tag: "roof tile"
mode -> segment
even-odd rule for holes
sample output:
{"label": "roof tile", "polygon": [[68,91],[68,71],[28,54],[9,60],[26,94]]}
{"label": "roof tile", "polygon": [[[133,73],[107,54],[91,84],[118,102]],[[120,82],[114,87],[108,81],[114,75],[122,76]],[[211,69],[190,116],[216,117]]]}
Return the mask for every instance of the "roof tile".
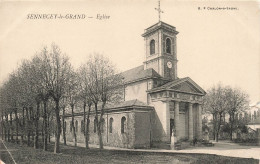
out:
{"label": "roof tile", "polygon": [[125,83],[126,82],[130,82],[143,79],[148,78],[161,78],[161,77],[155,70],[151,68],[144,70],[144,65],[142,65],[134,68],[121,73],[121,74],[124,78]]}

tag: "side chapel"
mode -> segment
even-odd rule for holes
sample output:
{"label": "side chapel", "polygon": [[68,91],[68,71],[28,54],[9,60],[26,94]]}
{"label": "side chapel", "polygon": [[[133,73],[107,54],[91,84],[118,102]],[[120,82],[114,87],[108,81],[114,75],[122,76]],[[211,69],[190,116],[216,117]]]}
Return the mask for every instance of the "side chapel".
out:
{"label": "side chapel", "polygon": [[[116,147],[133,148],[148,148],[160,144],[171,144],[171,135],[174,134],[177,140],[183,139],[192,140],[196,137],[198,139],[202,139],[202,124],[201,105],[202,97],[206,94],[204,90],[189,77],[179,78],[177,73],[177,57],[176,44],[178,32],[175,27],[166,23],[159,21],[159,22],[147,28],[141,36],[144,37],[145,47],[144,61],[142,65],[124,72],[122,72],[125,81],[124,90],[124,101],[118,104],[108,105],[105,110],[103,123],[101,128],[104,145]],[[96,123],[94,119],[95,112],[93,110],[90,116],[90,124],[89,131],[90,137],[89,144],[98,144],[98,137]],[[83,124],[83,113],[77,113],[75,116],[75,123],[78,142],[84,143]],[[66,136],[68,141],[73,141],[73,137],[71,125],[71,115],[65,116],[66,126]]]}

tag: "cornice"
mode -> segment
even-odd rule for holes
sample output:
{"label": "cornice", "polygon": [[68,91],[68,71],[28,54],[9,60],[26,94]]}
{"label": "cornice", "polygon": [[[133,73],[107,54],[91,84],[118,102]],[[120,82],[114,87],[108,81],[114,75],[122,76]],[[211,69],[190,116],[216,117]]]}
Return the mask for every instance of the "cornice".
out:
{"label": "cornice", "polygon": [[[157,24],[150,27],[146,29],[144,34],[142,34],[142,37],[145,37],[150,34],[161,29],[162,29],[169,32],[175,34],[173,35],[177,35],[179,32],[174,29],[176,28],[172,26],[165,23],[160,23],[162,24]],[[171,27],[166,27],[169,26]]]}
{"label": "cornice", "polygon": [[[119,113],[128,112],[135,111],[133,112],[141,111],[146,112],[151,111],[155,108],[151,106],[132,105],[128,106],[127,106],[112,108],[105,108],[104,110],[104,114],[113,113]],[[82,116],[85,114],[82,112],[78,113],[74,113],[74,116]],[[67,114],[63,117],[65,118],[67,117],[71,117],[72,116],[71,114]],[[95,111],[92,111],[91,110],[90,115],[94,115],[95,113]],[[98,110],[98,114],[102,113],[100,112],[102,111]],[[60,116],[62,117],[64,116]]]}
{"label": "cornice", "polygon": [[173,58],[175,57],[172,55],[163,55],[155,57],[150,57],[150,60],[148,56],[147,58],[147,61],[142,62],[145,64],[152,62],[161,58],[164,59],[168,59],[172,60],[176,62],[178,62],[178,60]]}
{"label": "cornice", "polygon": [[191,92],[186,92],[178,90],[172,89],[162,88],[158,89],[154,88],[155,89],[145,91],[148,93],[154,93],[164,91],[172,91],[180,93],[185,93],[195,95],[203,96],[205,95],[201,93]]}

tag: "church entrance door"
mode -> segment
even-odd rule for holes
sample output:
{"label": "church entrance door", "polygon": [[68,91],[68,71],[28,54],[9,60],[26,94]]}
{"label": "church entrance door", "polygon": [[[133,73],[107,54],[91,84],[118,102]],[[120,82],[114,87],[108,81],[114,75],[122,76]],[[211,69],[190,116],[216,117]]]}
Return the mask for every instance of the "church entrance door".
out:
{"label": "church entrance door", "polygon": [[170,136],[172,136],[172,132],[174,129],[174,119],[170,119]]}

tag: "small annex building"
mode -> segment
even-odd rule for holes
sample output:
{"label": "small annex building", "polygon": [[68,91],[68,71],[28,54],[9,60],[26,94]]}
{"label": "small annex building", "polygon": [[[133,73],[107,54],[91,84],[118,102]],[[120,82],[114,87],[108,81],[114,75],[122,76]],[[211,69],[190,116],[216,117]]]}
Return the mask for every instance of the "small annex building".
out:
{"label": "small annex building", "polygon": [[[170,144],[171,140],[171,135],[175,135],[178,140],[184,139],[189,140],[198,139],[202,139],[202,119],[201,110],[202,97],[206,94],[204,90],[189,77],[181,78],[177,76],[177,49],[176,45],[178,32],[175,27],[166,23],[160,21],[145,30],[143,34],[145,45],[144,61],[142,65],[121,73],[124,78],[124,101],[117,104],[107,105],[105,111],[102,129],[103,144],[108,146],[130,148],[148,148],[160,144]],[[77,137],[78,142],[84,143],[84,137],[82,125],[83,121],[83,112],[75,113],[75,121]],[[94,117],[94,113],[90,114],[90,126],[89,131],[90,137],[89,144],[99,144]],[[73,141],[71,125],[71,115],[66,115],[65,120],[68,126],[66,128],[66,137],[68,141]]]}

